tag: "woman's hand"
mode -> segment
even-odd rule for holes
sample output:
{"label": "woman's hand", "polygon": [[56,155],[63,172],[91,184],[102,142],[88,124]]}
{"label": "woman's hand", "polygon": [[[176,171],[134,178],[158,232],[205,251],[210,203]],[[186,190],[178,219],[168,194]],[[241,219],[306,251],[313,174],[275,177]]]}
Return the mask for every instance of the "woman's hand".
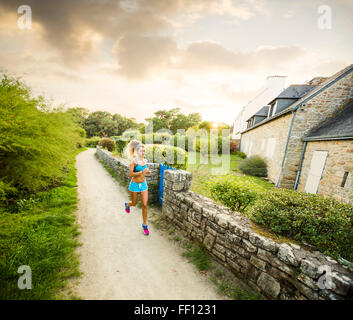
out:
{"label": "woman's hand", "polygon": [[152,173],[151,172],[149,168],[148,168],[146,168],[142,171],[144,175]]}

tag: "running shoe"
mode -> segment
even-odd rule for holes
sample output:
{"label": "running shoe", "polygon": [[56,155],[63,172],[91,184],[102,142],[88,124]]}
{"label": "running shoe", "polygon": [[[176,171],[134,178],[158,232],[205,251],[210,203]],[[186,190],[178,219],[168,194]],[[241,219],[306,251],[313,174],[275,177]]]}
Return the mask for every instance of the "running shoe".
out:
{"label": "running shoe", "polygon": [[126,213],[130,213],[130,207],[126,205],[129,203],[125,202],[125,209]]}
{"label": "running shoe", "polygon": [[149,235],[149,233],[148,226],[143,224],[142,223],[143,230],[145,234],[145,235]]}

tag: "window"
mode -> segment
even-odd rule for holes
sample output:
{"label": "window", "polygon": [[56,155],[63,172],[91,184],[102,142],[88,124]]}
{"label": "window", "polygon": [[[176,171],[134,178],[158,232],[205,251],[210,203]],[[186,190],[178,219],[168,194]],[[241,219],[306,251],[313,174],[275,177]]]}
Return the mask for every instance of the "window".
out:
{"label": "window", "polygon": [[345,186],[349,172],[345,172],[343,178],[341,185],[341,187],[345,187]]}

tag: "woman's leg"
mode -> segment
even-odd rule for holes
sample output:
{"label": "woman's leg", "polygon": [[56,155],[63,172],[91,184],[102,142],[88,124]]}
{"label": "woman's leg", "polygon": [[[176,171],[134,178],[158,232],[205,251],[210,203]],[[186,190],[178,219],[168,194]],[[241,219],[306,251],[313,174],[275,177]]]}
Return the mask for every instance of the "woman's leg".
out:
{"label": "woman's leg", "polygon": [[127,204],[128,207],[135,206],[136,206],[137,202],[138,194],[137,192],[130,191],[131,195],[131,197],[132,201]]}
{"label": "woman's leg", "polygon": [[141,196],[142,210],[143,224],[146,225],[147,225],[147,210],[148,194],[148,190],[144,190],[146,191],[141,191]]}

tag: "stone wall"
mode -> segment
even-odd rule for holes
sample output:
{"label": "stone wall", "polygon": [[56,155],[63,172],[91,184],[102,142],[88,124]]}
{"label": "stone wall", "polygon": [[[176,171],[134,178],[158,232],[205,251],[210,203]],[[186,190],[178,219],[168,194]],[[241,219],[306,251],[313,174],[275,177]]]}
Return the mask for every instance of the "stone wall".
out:
{"label": "stone wall", "polygon": [[[301,174],[298,186],[298,191],[304,191],[305,186],[309,172],[313,152],[317,150],[328,151],[326,162],[320,183],[318,189],[318,194],[321,194],[325,196],[331,195],[339,201],[347,203],[353,204],[353,140],[329,140],[327,141],[309,141],[307,144],[305,154],[303,161]],[[349,172],[345,186],[341,187],[342,180],[345,172]]]}
{"label": "stone wall", "polygon": [[[191,183],[191,173],[181,170],[166,170],[164,174],[164,191],[162,211],[166,218],[180,229],[185,231],[189,237],[203,243],[213,257],[230,270],[238,277],[244,279],[250,287],[271,299],[319,299],[328,300],[353,298],[353,276],[352,271],[340,265],[334,260],[317,251],[311,252],[293,244],[277,243],[256,233],[246,217],[189,190]],[[323,270],[327,270],[327,282],[324,288],[321,284],[325,278]]]}
{"label": "stone wall", "polygon": [[[128,184],[131,180],[129,173],[129,161],[125,159],[116,157],[112,155],[112,153],[105,149],[103,149],[97,145],[96,150],[99,159],[101,160],[108,166],[115,171],[122,181]],[[148,185],[148,196],[150,202],[154,202],[158,201],[158,190],[159,176],[160,178],[159,171],[159,163],[147,163],[147,167],[151,170],[151,174],[146,176],[146,181]]]}

